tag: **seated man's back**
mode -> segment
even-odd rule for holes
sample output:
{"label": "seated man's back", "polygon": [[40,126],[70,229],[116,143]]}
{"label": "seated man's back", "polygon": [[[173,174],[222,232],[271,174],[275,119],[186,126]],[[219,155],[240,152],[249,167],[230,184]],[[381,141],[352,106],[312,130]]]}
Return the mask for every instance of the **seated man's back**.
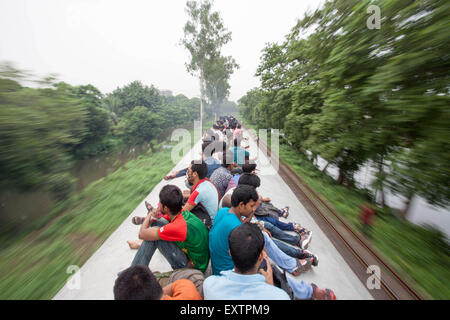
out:
{"label": "seated man's back", "polygon": [[196,185],[191,189],[193,190],[189,198],[187,203],[195,206],[201,203],[205,208],[213,221],[217,212],[219,200],[219,194],[217,189],[215,185],[209,180],[203,179]]}
{"label": "seated man's back", "polygon": [[287,293],[281,289],[268,284],[265,282],[265,278],[262,274],[242,275],[231,270],[227,271],[222,271],[220,276],[211,276],[205,279],[203,286],[205,300],[290,300],[290,299]]}
{"label": "seated man's back", "polygon": [[218,211],[212,228],[209,234],[209,248],[211,259],[212,271],[214,275],[219,275],[221,271],[234,269],[234,264],[229,254],[228,236],[234,228],[242,224],[242,223],[235,214],[229,212],[230,208],[224,207]]}

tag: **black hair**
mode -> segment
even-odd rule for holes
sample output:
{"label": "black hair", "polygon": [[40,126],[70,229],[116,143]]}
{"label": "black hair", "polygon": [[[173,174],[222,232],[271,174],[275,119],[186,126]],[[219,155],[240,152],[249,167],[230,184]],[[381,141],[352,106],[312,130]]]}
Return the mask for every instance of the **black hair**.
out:
{"label": "black hair", "polygon": [[264,236],[259,228],[255,224],[245,223],[233,229],[228,238],[230,253],[236,270],[242,273],[245,273],[252,270],[256,264],[265,244]]}
{"label": "black hair", "polygon": [[202,151],[205,156],[206,157],[210,157],[216,152],[221,151],[220,149],[221,143],[217,141],[211,140],[213,141],[208,141],[203,143],[202,146]]}
{"label": "black hair", "polygon": [[227,149],[225,141],[221,141],[215,140],[217,141],[213,141],[211,146],[209,147],[212,151],[211,154],[217,153],[218,152],[222,152],[222,153],[226,151]]}
{"label": "black hair", "polygon": [[136,265],[130,267],[122,272],[115,282],[113,290],[115,300],[158,300],[163,296],[163,291],[161,286],[154,275],[147,266],[140,265]]}
{"label": "black hair", "polygon": [[193,171],[191,172],[197,172],[198,175],[200,179],[204,179],[207,175],[208,171],[208,167],[206,163],[202,160],[201,162],[198,160],[192,160],[191,164],[192,164],[191,170]]}
{"label": "black hair", "polygon": [[242,165],[242,171],[245,173],[249,173],[253,172],[256,168],[256,163],[251,163],[247,161]]}
{"label": "black hair", "polygon": [[252,200],[256,202],[259,198],[255,188],[249,185],[238,185],[238,186],[233,192],[231,199],[231,203],[233,207],[237,207],[242,201],[244,205],[245,205],[251,201]]}
{"label": "black hair", "polygon": [[238,124],[237,127],[239,129],[241,129],[241,124]]}
{"label": "black hair", "polygon": [[238,147],[240,147],[240,139],[237,137],[235,137],[233,142],[233,146]]}
{"label": "black hair", "polygon": [[234,154],[232,152],[228,151],[227,151],[223,153],[222,158],[222,167],[226,167],[225,168],[234,163]]}
{"label": "black hair", "polygon": [[204,141],[202,144],[202,152],[204,153],[206,148],[213,142],[210,141]]}
{"label": "black hair", "polygon": [[182,191],[177,186],[173,185],[165,185],[161,190],[159,194],[159,197],[161,204],[168,207],[173,215],[174,215],[181,211],[182,207],[183,197]]}
{"label": "black hair", "polygon": [[261,181],[259,177],[257,175],[248,173],[243,173],[240,177],[238,181],[238,185],[248,185],[253,187],[254,188],[258,188],[260,185]]}

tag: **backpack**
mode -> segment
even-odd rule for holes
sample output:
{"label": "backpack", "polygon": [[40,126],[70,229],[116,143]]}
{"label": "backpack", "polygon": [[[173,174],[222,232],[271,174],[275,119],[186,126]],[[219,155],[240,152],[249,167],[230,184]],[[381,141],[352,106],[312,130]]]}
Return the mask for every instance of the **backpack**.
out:
{"label": "backpack", "polygon": [[154,272],[156,278],[161,287],[164,287],[178,280],[182,279],[186,279],[192,281],[196,287],[203,299],[203,284],[205,277],[203,273],[199,270],[191,268],[183,268],[181,269],[177,269],[166,273]]}
{"label": "backpack", "polygon": [[206,227],[207,227],[208,231],[210,230],[212,226],[212,222],[211,218],[208,213],[208,212],[205,208],[201,203],[199,203],[191,210],[191,214],[192,213],[199,218]]}
{"label": "backpack", "polygon": [[[212,222],[211,218],[208,213],[208,212],[204,206],[200,203],[194,207],[190,212],[192,213],[201,220],[203,224],[207,227],[208,231],[209,231],[212,226]],[[187,201],[187,199],[183,199],[183,204],[184,206]]]}
{"label": "backpack", "polygon": [[273,275],[274,286],[275,286],[285,291],[289,296],[291,300],[295,299],[293,291],[289,284],[287,280],[286,273],[285,271],[281,272],[279,268],[273,264],[271,264]]}

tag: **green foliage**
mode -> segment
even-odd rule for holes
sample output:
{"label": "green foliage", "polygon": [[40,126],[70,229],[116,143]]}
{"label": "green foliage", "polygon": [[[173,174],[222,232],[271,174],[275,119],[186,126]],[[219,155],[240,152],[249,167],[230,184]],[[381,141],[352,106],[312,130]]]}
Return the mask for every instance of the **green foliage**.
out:
{"label": "green foliage", "polygon": [[[68,196],[73,189],[75,178],[68,173],[77,160],[83,159],[116,149],[125,144],[142,144],[158,138],[162,131],[198,119],[199,115],[199,98],[190,99],[182,95],[163,97],[154,86],[148,87],[136,81],[105,96],[93,85],[72,86],[63,82],[55,82],[54,78],[48,77],[43,80],[32,80],[31,75],[14,68],[9,64],[3,63],[0,68],[0,193],[7,189],[15,189],[19,191],[38,190],[51,192],[58,200]],[[39,88],[30,88],[22,85],[23,82],[34,82],[40,84]]]}
{"label": "green foliage", "polygon": [[[450,201],[450,151],[449,144],[450,110],[448,72],[450,65],[450,43],[444,38],[450,26],[450,2],[441,0],[419,1],[387,0],[370,1],[344,0],[328,1],[313,13],[307,14],[294,27],[282,44],[269,43],[264,49],[256,75],[261,78],[261,87],[249,91],[240,101],[240,113],[248,121],[264,128],[281,128],[295,147],[311,151],[314,157],[318,155],[339,168],[340,174],[338,182],[349,186],[353,184],[353,174],[364,164],[371,162],[376,164],[378,171],[374,185],[378,189],[389,188],[409,199],[415,195],[423,196],[432,204],[446,206]],[[382,15],[381,30],[372,30],[365,27],[368,17],[367,8],[371,5],[379,5]]]}
{"label": "green foliage", "polygon": [[[450,262],[449,245],[440,231],[434,228],[417,226],[405,221],[397,219],[390,208],[377,208],[377,213],[372,230],[371,238],[374,249],[396,269],[401,275],[411,278],[413,287],[425,298],[446,299],[450,298],[450,290],[446,284],[450,281],[450,273],[447,267]],[[367,201],[368,195],[362,190],[350,189],[336,184],[332,178],[317,169],[306,156],[287,145],[281,143],[279,151],[281,158],[288,163],[293,170],[317,193],[323,197],[340,214],[349,222],[356,232],[361,232],[361,223],[359,217],[359,207]]]}
{"label": "green foliage", "polygon": [[238,109],[238,105],[234,102],[226,100],[227,101],[221,102],[223,103],[219,105],[218,110],[218,114],[237,114],[239,110]]}
{"label": "green foliage", "polygon": [[[13,188],[24,190],[39,187],[49,191],[54,191],[58,196],[62,196],[70,190],[71,179],[66,173],[71,166],[71,158],[69,153],[80,143],[87,133],[87,129],[84,125],[88,113],[86,109],[78,100],[73,98],[65,89],[59,87],[55,89],[33,89],[24,87],[14,91],[6,90],[0,92],[0,181],[0,191]],[[0,82],[5,82],[1,78]],[[6,81],[11,85],[11,81]],[[0,88],[5,89],[4,85]]]}
{"label": "green foliage", "polygon": [[[450,44],[446,38],[450,26],[450,2],[442,0],[409,1],[399,0],[335,0],[326,2],[323,6],[299,20],[282,44],[268,44],[265,48],[256,74],[261,80],[261,87],[253,89],[239,100],[240,115],[247,121],[259,128],[281,128],[292,145],[280,144],[280,156],[314,189],[325,197],[355,228],[359,228],[358,207],[373,195],[352,187],[353,173],[366,163],[374,163],[378,170],[373,187],[382,191],[387,188],[405,197],[408,204],[415,194],[424,197],[429,203],[445,207],[450,203],[450,145],[449,60]],[[446,284],[450,281],[448,245],[441,233],[399,220],[390,208],[382,208],[373,228],[373,244],[380,254],[389,259],[396,269],[409,276],[418,284],[417,289],[426,297],[448,299],[450,293]],[[349,187],[343,187],[316,168],[305,154],[306,149],[320,156],[340,169],[339,183]],[[381,29],[370,30],[365,26],[369,15],[366,8],[376,4],[382,12]]]}
{"label": "green foliage", "polygon": [[187,71],[191,74],[198,77],[200,81],[200,89],[201,99],[207,98],[211,108],[210,115],[217,111],[218,106],[224,101],[229,94],[229,79],[234,70],[239,67],[235,60],[230,56],[223,56],[220,49],[231,40],[231,32],[228,32],[218,12],[212,10],[212,2],[208,0],[198,1],[187,1],[186,6],[186,11],[189,17],[184,27],[184,36],[181,42],[190,55],[190,61],[186,65]]}
{"label": "green foliage", "polygon": [[[39,221],[32,227],[36,231],[20,239],[9,239],[9,246],[2,246],[0,253],[0,299],[51,299],[62,287],[70,276],[66,272],[68,266],[73,265],[82,266],[87,260],[116,229],[122,224],[124,220],[174,166],[171,159],[171,149],[164,149],[158,152],[150,152],[146,155],[130,161],[123,167],[106,177],[95,182],[81,192],[59,203],[48,216]],[[164,144],[175,146],[176,142],[165,141]],[[193,144],[193,130],[190,130],[192,140],[185,143]]]}
{"label": "green foliage", "polygon": [[135,81],[127,85],[122,88],[118,88],[112,92],[112,96],[116,98],[120,101],[116,104],[111,105],[112,110],[120,117],[129,111],[133,110],[137,106],[142,106],[146,107],[149,111],[156,112],[161,111],[162,97],[159,93],[157,89],[152,85],[151,87],[145,86],[139,81]]}
{"label": "green foliage", "polygon": [[158,114],[154,114],[145,107],[141,106],[137,106],[132,110],[126,113],[119,123],[118,128],[118,134],[128,143],[137,144],[141,144],[148,141],[157,136],[162,132],[161,127],[162,118]]}

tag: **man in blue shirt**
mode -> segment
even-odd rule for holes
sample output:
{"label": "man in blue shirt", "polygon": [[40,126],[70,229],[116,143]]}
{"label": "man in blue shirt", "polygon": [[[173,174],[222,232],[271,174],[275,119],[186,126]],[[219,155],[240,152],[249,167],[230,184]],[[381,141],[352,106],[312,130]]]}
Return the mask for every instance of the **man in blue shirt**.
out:
{"label": "man in blue shirt", "polygon": [[[235,270],[222,271],[222,276],[210,276],[203,282],[204,299],[225,300],[234,299],[241,300],[260,300],[264,299],[271,300],[290,300],[289,295],[281,289],[273,286],[273,280],[271,267],[263,250],[265,241],[261,232],[257,226],[247,223],[233,229],[229,237],[229,250],[235,266]],[[262,270],[258,271],[263,259],[266,259],[267,271]]]}
{"label": "man in blue shirt", "polygon": [[233,148],[232,150],[234,154],[234,162],[238,164],[241,168],[244,165],[245,161],[245,160],[249,160],[250,155],[248,151],[240,147],[240,140],[239,138],[235,138],[233,142]]}
{"label": "man in blue shirt", "polygon": [[209,247],[211,258],[212,270],[214,275],[218,275],[223,270],[229,270],[233,269],[234,265],[229,253],[228,237],[232,230],[242,224],[242,217],[249,220],[251,219],[258,197],[255,189],[250,186],[244,185],[239,187],[233,192],[232,199],[233,208],[223,208],[218,211],[215,217],[214,222],[209,234]]}
{"label": "man in blue shirt", "polygon": [[[231,209],[227,207],[220,209],[215,218],[214,223],[209,235],[209,246],[213,275],[219,275],[221,271],[231,270],[234,265],[228,251],[229,249],[227,241],[229,235],[233,229],[242,223],[251,221],[254,212],[248,213],[244,207],[249,201],[254,211],[255,210],[259,197],[254,187],[246,184],[241,184],[233,192],[231,196]],[[281,268],[296,276],[305,271],[309,270],[314,260],[313,257],[306,256],[302,259],[292,257],[283,252],[266,232],[264,232],[265,243],[268,256]],[[243,217],[247,220],[241,221]]]}

